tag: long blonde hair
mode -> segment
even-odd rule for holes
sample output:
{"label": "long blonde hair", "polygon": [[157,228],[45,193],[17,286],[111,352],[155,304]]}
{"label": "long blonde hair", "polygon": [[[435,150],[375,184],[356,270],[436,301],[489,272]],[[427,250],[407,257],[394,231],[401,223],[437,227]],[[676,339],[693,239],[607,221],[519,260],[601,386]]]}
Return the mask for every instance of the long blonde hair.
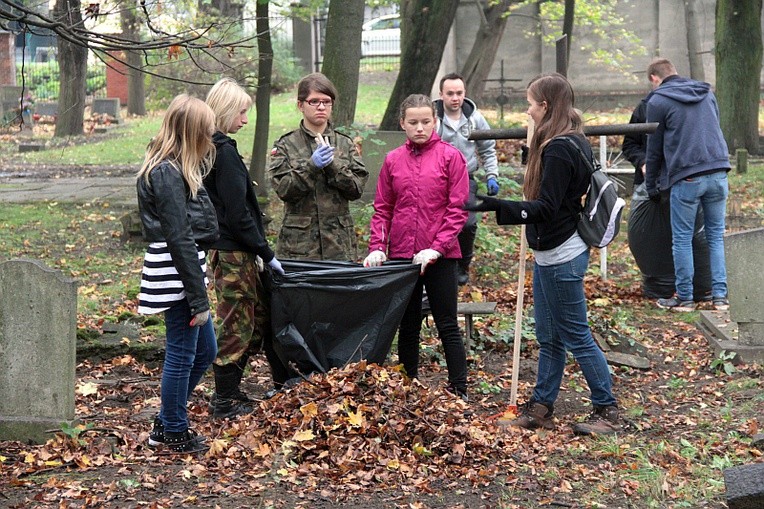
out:
{"label": "long blonde hair", "polygon": [[544,146],[555,136],[574,133],[583,134],[583,121],[580,115],[574,108],[575,97],[572,87],[565,77],[557,73],[538,75],[528,83],[527,91],[533,100],[540,103],[545,102],[547,106],[544,116],[535,129],[529,150],[528,163],[524,180],[523,190],[526,199],[533,200],[539,197],[543,170],[541,157]]}
{"label": "long blonde hair", "polygon": [[181,93],[173,99],[165,114],[158,135],[149,143],[143,164],[136,177],[144,177],[148,183],[150,172],[161,162],[167,160],[181,173],[191,193],[194,198],[202,185],[203,177],[209,172],[215,157],[215,148],[211,139],[215,128],[215,114],[204,101]]}
{"label": "long blonde hair", "polygon": [[242,110],[249,109],[252,104],[252,99],[246,91],[232,78],[223,78],[213,85],[207,95],[206,100],[207,105],[212,109],[216,117],[216,129],[226,134],[228,133],[235,119]]}

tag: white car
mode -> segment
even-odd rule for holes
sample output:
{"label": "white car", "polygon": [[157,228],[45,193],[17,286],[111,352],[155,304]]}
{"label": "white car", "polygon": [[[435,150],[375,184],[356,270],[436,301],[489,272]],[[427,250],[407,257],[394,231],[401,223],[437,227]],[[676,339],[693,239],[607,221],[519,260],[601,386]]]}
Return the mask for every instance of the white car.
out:
{"label": "white car", "polygon": [[362,33],[362,57],[377,56],[395,56],[400,55],[400,15],[394,14],[373,19],[363,24]]}

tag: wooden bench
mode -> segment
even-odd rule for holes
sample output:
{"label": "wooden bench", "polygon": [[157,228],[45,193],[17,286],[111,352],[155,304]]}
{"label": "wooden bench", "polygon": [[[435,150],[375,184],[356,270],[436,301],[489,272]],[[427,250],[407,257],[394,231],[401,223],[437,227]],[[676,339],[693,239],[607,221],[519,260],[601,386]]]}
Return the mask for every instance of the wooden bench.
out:
{"label": "wooden bench", "polygon": [[490,315],[496,312],[497,302],[459,302],[457,305],[457,314],[464,315],[465,319],[466,344],[468,347],[473,336],[473,315]]}
{"label": "wooden bench", "polygon": [[[497,302],[459,302],[457,305],[457,315],[463,315],[465,319],[465,345],[468,350],[474,333],[473,320],[473,315],[490,315],[496,313]],[[431,311],[427,308],[423,313],[431,315]]]}

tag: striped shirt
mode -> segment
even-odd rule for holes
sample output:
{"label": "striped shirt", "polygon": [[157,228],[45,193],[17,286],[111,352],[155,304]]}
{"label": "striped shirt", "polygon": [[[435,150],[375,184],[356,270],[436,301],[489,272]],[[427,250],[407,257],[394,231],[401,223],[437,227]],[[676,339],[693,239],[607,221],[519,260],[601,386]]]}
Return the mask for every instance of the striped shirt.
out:
{"label": "striped shirt", "polygon": [[[185,299],[186,295],[180,276],[174,264],[166,242],[152,242],[145,253],[140,287],[138,313],[143,314],[153,314],[162,312]],[[197,247],[201,271],[205,274],[204,282],[206,286],[209,282],[206,273],[206,253]]]}

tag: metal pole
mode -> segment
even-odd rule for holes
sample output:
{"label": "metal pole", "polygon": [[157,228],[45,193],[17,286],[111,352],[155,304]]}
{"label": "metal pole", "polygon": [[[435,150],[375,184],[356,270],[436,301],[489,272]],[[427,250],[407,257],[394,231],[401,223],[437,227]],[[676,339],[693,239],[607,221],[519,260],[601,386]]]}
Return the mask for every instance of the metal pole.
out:
{"label": "metal pole", "polygon": [[[606,125],[594,125],[584,126],[583,130],[586,136],[604,136],[631,134],[653,134],[657,128],[658,123],[655,122],[651,123],[620,124]],[[508,129],[499,129],[477,130],[471,132],[469,139],[474,140],[497,139],[527,139],[527,128],[510,128]]]}

